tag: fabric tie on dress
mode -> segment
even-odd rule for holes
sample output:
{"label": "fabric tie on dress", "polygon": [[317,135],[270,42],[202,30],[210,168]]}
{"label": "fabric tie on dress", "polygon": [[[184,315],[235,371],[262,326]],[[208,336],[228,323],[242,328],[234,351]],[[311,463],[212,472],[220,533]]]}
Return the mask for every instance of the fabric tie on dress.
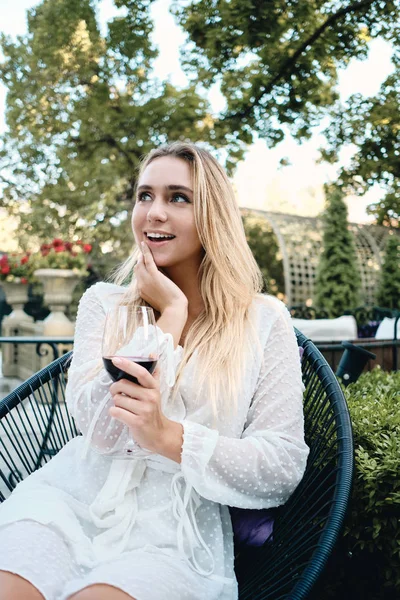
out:
{"label": "fabric tie on dress", "polygon": [[[159,455],[153,455],[143,459],[138,458],[129,460],[112,459],[109,474],[102,488],[94,501],[89,507],[89,514],[91,519],[96,526],[106,530],[93,538],[92,547],[96,560],[102,562],[118,556],[124,551],[129,541],[130,534],[136,522],[137,514],[137,501],[136,490],[140,483],[147,467],[173,474],[171,485],[171,497],[173,514],[177,522],[177,545],[180,556],[187,561],[193,570],[203,576],[211,576],[214,570],[214,561],[212,553],[202,537],[196,519],[196,512],[201,503],[199,495],[187,482],[178,464]],[[204,552],[210,565],[207,569],[203,568],[196,557],[195,552],[200,549]]]}
{"label": "fabric tie on dress", "polygon": [[[215,563],[212,552],[205,542],[199,530],[196,518],[196,512],[201,504],[200,497],[194,488],[187,482],[183,473],[180,468],[179,464],[160,455],[154,455],[146,458],[147,466],[150,468],[174,474],[171,483],[171,495],[173,515],[177,521],[178,526],[177,533],[177,544],[179,553],[182,559],[186,560],[191,568],[199,574],[206,577],[211,576],[214,571]],[[196,548],[204,551],[210,564],[208,569],[203,568],[199,563],[195,555]],[[224,578],[213,576],[213,579],[224,582],[232,581]]]}
{"label": "fabric tie on dress", "polygon": [[[201,575],[206,576],[212,575],[215,565],[214,559],[211,551],[203,539],[199,530],[196,518],[196,512],[201,503],[200,497],[190,484],[187,483],[182,471],[178,471],[174,476],[172,480],[171,487],[172,507],[174,516],[178,522],[177,537],[178,550],[181,556],[188,561],[193,570]],[[209,569],[204,569],[199,563],[195,555],[195,550],[200,547],[206,554],[210,563]],[[189,553],[189,558],[185,551],[185,537],[187,542]]]}
{"label": "fabric tie on dress", "polygon": [[96,558],[100,561],[107,560],[118,555],[123,552],[128,542],[131,531],[136,521],[137,511],[137,504],[136,489],[140,483],[146,468],[146,462],[140,459],[125,460],[113,459],[106,482],[94,501],[89,507],[89,513],[94,525],[107,530],[93,538],[92,545]]}

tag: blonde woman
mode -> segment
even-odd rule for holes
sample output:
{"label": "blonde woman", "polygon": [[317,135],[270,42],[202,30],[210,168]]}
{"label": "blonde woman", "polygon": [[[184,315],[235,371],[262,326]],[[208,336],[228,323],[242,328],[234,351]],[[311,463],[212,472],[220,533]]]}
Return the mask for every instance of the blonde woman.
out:
{"label": "blonde woman", "polygon": [[[235,600],[238,596],[233,561],[233,536],[229,507],[260,509],[279,506],[289,498],[303,476],[308,452],[303,436],[302,381],[297,345],[287,309],[275,298],[260,295],[261,276],[247,243],[232,189],[226,173],[208,151],[190,143],[177,143],[152,151],[141,166],[132,217],[136,251],[121,269],[115,284],[99,283],[88,290],[81,299],[77,319],[74,352],[67,389],[67,403],[83,435],[69,442],[53,460],[22,482],[0,508],[0,599],[94,600]],[[123,360],[119,366],[138,378],[140,385],[124,380],[113,383],[101,366],[101,341],[106,310],[118,304],[147,304],[155,310],[162,348],[158,371],[153,376],[140,366]],[[120,460],[132,439],[148,452]],[[134,275],[128,287],[120,285],[133,271]]]}

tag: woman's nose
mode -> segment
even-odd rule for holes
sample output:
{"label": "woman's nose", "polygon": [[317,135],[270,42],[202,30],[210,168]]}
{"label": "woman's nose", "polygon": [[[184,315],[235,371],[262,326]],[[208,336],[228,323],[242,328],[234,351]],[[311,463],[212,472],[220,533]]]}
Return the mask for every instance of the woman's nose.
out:
{"label": "woman's nose", "polygon": [[151,222],[152,221],[160,221],[165,222],[167,219],[167,213],[163,204],[162,200],[154,199],[149,208],[147,215],[147,220]]}

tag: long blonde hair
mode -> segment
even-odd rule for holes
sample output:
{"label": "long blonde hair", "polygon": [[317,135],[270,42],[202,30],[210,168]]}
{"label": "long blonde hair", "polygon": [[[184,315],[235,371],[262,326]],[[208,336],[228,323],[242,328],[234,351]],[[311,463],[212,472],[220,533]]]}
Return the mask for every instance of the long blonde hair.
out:
{"label": "long blonde hair", "polygon": [[[195,351],[198,353],[197,384],[199,392],[206,382],[207,395],[215,412],[223,399],[222,405],[230,406],[237,398],[245,366],[244,356],[251,343],[249,332],[255,333],[250,323],[249,310],[253,300],[262,287],[262,275],[247,243],[239,209],[231,184],[224,170],[208,151],[192,143],[177,142],[152,150],[144,159],[140,168],[138,180],[148,165],[157,158],[171,156],[184,160],[189,164],[193,178],[194,194],[193,202],[196,228],[205,253],[199,271],[199,286],[205,310],[199,315],[190,328],[185,341],[183,358],[178,369],[175,387],[176,392],[184,368]],[[133,253],[114,275],[114,283],[123,284],[133,273],[133,268],[139,255],[137,247]],[[125,304],[147,305],[139,295],[133,278],[121,302]]]}

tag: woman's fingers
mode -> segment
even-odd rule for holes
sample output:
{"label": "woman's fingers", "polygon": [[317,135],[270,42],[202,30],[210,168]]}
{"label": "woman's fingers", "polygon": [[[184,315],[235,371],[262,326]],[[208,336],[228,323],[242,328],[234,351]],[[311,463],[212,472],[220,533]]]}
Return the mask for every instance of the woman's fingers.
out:
{"label": "woman's fingers", "polygon": [[120,380],[112,384],[109,389],[110,393],[114,396],[117,394],[123,394],[129,397],[142,400],[147,400],[148,394],[149,396],[147,389],[137,384],[132,382],[127,379],[120,379]]}
{"label": "woman's fingers", "polygon": [[[140,385],[145,388],[152,389],[158,389],[158,381],[142,366],[134,362],[122,357],[114,357],[112,360],[113,364],[130,375],[136,377]],[[140,391],[140,387],[133,383],[131,383],[125,380],[128,385],[136,386],[134,392],[139,393]],[[139,391],[137,388],[139,387]]]}
{"label": "woman's fingers", "polygon": [[135,265],[134,264],[134,269],[136,276],[137,276],[141,269],[145,269],[144,263],[143,260],[143,256],[144,255],[140,254]]}
{"label": "woman's fingers", "polygon": [[138,424],[138,415],[124,409],[117,407],[110,407],[109,411],[109,415],[124,424],[131,428]]}
{"label": "woman's fingers", "polygon": [[137,415],[149,413],[151,408],[149,404],[133,398],[131,398],[122,394],[118,394],[113,397],[115,407],[123,409]]}
{"label": "woman's fingers", "polygon": [[150,272],[155,270],[158,271],[156,264],[155,264],[153,256],[150,249],[144,241],[143,242],[142,240],[141,245],[142,254],[145,266]]}

